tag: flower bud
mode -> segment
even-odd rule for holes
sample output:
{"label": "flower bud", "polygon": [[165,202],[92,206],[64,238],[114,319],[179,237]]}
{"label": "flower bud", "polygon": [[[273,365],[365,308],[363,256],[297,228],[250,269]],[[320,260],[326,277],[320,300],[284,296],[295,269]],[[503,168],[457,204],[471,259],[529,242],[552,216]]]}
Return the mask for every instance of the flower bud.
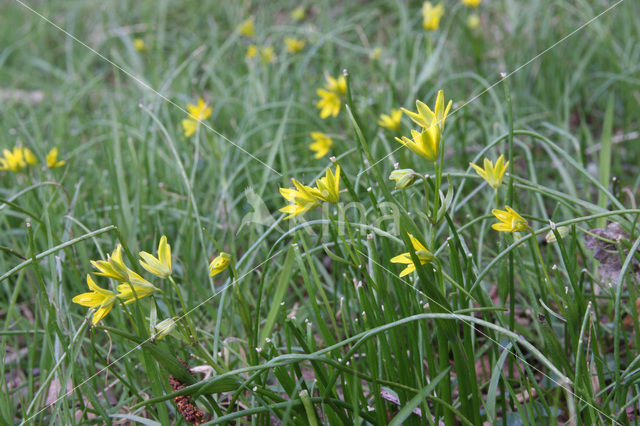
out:
{"label": "flower bud", "polygon": [[396,182],[395,189],[404,189],[414,183],[418,176],[412,169],[399,169],[391,172],[389,176],[389,180],[395,180]]}

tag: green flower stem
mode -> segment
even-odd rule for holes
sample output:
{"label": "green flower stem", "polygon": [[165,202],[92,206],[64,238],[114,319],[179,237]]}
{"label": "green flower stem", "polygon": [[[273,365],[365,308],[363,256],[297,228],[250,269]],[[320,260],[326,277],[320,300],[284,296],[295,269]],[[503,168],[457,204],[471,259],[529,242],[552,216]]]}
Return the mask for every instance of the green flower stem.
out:
{"label": "green flower stem", "polygon": [[544,262],[542,257],[540,248],[537,240],[535,231],[528,225],[528,231],[530,232],[534,247],[541,267],[543,271],[546,283],[551,292],[555,302],[559,309],[564,313],[564,306],[561,300],[557,294],[553,286],[546,266]]}
{"label": "green flower stem", "polygon": [[179,298],[183,312],[182,318],[185,318],[188,326],[189,332],[189,341],[193,343],[193,342],[197,340],[196,333],[190,318],[188,314],[188,311],[185,304],[179,288],[177,284],[170,275],[168,278],[172,284]]}

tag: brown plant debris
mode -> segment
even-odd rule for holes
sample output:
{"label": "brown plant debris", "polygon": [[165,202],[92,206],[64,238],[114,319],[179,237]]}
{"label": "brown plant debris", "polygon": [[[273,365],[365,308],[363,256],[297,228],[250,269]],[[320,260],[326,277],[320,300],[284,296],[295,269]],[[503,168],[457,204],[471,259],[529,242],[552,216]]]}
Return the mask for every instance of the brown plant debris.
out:
{"label": "brown plant debris", "polygon": [[[603,283],[611,285],[618,283],[620,274],[622,267],[622,261],[628,254],[624,249],[621,250],[619,243],[623,240],[628,240],[628,235],[624,230],[621,225],[615,222],[611,222],[604,228],[595,228],[589,230],[589,234],[585,234],[585,248],[593,250],[595,259],[599,261],[598,271],[601,277]],[[637,282],[640,278],[640,263],[634,257],[629,273]]]}
{"label": "brown plant debris", "polygon": [[[204,413],[195,406],[191,401],[191,395],[181,395],[175,397],[174,400],[179,411],[186,421],[192,424],[197,425],[204,423]],[[178,379],[172,376],[169,376],[168,381],[174,392],[184,388],[185,384]],[[191,370],[183,359],[177,358],[189,371],[191,374]]]}

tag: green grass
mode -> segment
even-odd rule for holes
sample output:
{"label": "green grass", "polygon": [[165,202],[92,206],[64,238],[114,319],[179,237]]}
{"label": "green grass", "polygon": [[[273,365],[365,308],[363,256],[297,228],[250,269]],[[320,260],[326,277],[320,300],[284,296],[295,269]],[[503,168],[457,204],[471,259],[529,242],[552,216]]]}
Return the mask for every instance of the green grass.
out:
{"label": "green grass", "polygon": [[[0,424],[187,424],[173,398],[188,394],[210,424],[529,424],[636,424],[639,407],[638,222],[640,91],[639,2],[485,0],[477,10],[448,0],[439,30],[429,34],[421,28],[420,1],[307,2],[305,20],[296,23],[289,15],[299,1],[35,1],[9,0],[0,4],[0,149],[22,144],[37,155],[40,164],[18,173],[0,170],[0,389]],[[133,304],[117,303],[103,321],[92,328],[88,311],[70,300],[87,289],[86,275],[94,272],[89,260],[104,259],[121,243],[126,264],[162,290]],[[408,134],[414,124],[404,115],[401,132],[392,132],[377,126],[378,116],[401,106],[415,111],[416,99],[432,106],[440,88],[455,103],[446,123],[439,167],[401,147],[393,137]],[[342,168],[340,204],[323,206],[289,221],[277,210],[287,204],[277,189],[290,186],[291,177],[311,186],[332,164],[331,155]],[[316,90],[347,69],[350,89],[337,118],[319,119]],[[144,271],[138,264],[138,251],[156,252],[162,234],[172,246],[175,286]],[[418,237],[436,258],[404,278],[391,258],[412,248],[408,233]],[[468,165],[505,154],[511,167],[496,195]],[[494,231],[492,209],[508,204],[524,215],[532,229],[517,236]],[[184,138],[181,125],[187,105],[202,96],[214,109],[193,137]],[[624,229],[618,241],[609,241],[599,262],[584,238],[612,221]],[[400,191],[387,179],[396,163],[427,177]],[[329,155],[317,160],[309,149],[311,131],[324,131],[335,140]],[[250,43],[273,46],[278,59],[271,65],[244,59]],[[153,324],[172,316],[178,318],[175,332],[161,340],[150,339]],[[208,264],[221,250],[233,255],[230,268],[209,278]],[[237,35],[234,27],[250,15],[255,17],[256,40]],[[49,170],[42,162],[51,148],[58,147],[66,166]],[[306,47],[297,55],[284,52],[284,37],[305,38]],[[471,12],[480,15],[482,26],[472,31],[465,24]],[[93,275],[100,286],[114,290],[117,282]],[[134,38],[145,40],[146,52],[134,49]],[[544,235],[554,231],[559,242],[547,244]],[[369,57],[375,46],[383,49],[379,61]],[[176,392],[168,376],[186,386]]]}

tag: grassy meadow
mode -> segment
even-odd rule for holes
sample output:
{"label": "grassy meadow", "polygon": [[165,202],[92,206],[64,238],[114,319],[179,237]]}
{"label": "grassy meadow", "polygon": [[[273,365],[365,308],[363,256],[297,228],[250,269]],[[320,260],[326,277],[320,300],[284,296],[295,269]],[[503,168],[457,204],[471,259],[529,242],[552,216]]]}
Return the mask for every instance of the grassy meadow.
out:
{"label": "grassy meadow", "polygon": [[4,0],[0,6],[0,424],[66,424],[438,425],[639,424],[640,414],[640,208],[638,204],[640,149],[640,3],[633,0],[443,0],[439,4],[405,0],[336,1]]}

